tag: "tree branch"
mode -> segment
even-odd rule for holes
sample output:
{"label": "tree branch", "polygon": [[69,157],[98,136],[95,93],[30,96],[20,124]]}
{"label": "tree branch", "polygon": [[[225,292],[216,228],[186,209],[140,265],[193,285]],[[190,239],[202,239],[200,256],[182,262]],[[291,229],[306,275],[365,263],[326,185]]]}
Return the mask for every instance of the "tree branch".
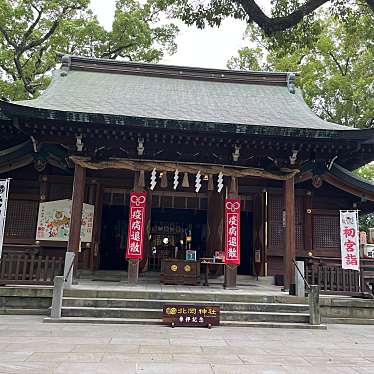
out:
{"label": "tree branch", "polygon": [[55,21],[53,21],[52,25],[48,32],[42,37],[37,40],[30,43],[25,46],[22,47],[21,52],[24,52],[38,46],[42,44],[51,37],[56,30],[60,23],[64,18],[64,17],[69,11],[74,10],[79,10],[83,8],[80,6],[72,6],[70,7],[64,7],[59,15]]}
{"label": "tree branch", "polygon": [[24,34],[21,45],[24,45],[27,39],[31,34],[39,22],[41,18],[43,11],[43,9],[40,10],[36,8],[36,7],[32,5],[32,7],[36,10],[38,14],[35,20],[34,21],[29,27]]}
{"label": "tree branch", "polygon": [[345,76],[346,74],[341,66],[339,62],[336,58],[332,52],[329,52],[329,54],[335,63],[339,70],[342,76]]}
{"label": "tree branch", "polygon": [[17,76],[15,75],[13,71],[3,64],[0,64],[0,68],[4,70],[7,74],[11,76],[14,81],[18,80],[17,79]]}
{"label": "tree branch", "polygon": [[7,30],[1,27],[0,28],[0,32],[4,37],[4,38],[10,46],[12,46],[16,51],[17,47],[16,43],[14,43],[10,38]]}
{"label": "tree branch", "polygon": [[115,56],[114,58],[115,58],[119,56],[121,52],[135,45],[135,43],[129,43],[129,44],[115,48],[114,50],[110,50],[110,48],[108,48],[108,51],[101,54],[100,58],[113,58],[113,57],[110,56]]}
{"label": "tree branch", "polygon": [[[255,0],[234,0],[241,5],[246,13],[249,17],[249,20],[254,22],[269,36],[276,32],[283,31],[296,25],[306,16],[312,13],[324,4],[331,0],[309,0],[292,12],[286,16],[272,18],[267,16],[257,4]],[[372,2],[374,8],[374,0],[365,0],[368,2]]]}

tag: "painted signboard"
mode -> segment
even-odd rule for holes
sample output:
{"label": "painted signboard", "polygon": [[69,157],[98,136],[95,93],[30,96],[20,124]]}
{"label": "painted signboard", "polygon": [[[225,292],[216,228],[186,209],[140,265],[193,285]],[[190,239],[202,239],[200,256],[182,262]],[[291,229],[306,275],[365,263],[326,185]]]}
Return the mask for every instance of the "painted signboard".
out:
{"label": "painted signboard", "polygon": [[[71,210],[71,206],[72,202],[69,198],[64,200],[59,200],[40,203],[39,208],[37,229],[36,236],[36,240],[43,241],[68,241],[70,228]],[[92,235],[94,215],[94,205],[83,204],[81,231],[81,242],[92,242]]]}

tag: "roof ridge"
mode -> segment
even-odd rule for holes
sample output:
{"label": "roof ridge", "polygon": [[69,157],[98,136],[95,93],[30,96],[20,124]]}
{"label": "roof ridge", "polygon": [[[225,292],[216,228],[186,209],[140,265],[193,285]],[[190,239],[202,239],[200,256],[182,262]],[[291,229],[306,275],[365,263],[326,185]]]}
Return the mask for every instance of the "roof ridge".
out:
{"label": "roof ridge", "polygon": [[296,76],[297,72],[278,72],[256,71],[231,70],[225,69],[207,68],[183,66],[149,63],[141,62],[132,62],[106,59],[72,55],[60,55],[62,65],[61,69],[66,73],[70,70],[93,71],[107,73],[130,74],[165,77],[184,79],[190,79],[231,82],[240,83],[257,83],[275,85],[287,86],[290,78]]}

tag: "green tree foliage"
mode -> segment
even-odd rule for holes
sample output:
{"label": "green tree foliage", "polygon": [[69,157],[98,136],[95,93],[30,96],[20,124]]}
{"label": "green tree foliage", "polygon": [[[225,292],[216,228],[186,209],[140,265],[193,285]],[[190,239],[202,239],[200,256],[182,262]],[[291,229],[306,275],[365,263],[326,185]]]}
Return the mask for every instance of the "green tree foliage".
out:
{"label": "green tree foliage", "polygon": [[314,15],[323,7],[330,7],[329,12],[343,18],[347,12],[349,12],[352,6],[363,6],[368,10],[374,12],[374,0],[270,0],[270,4],[272,11],[270,17],[265,13],[260,6],[260,0],[158,0],[158,2],[163,9],[167,8],[173,16],[181,19],[185,22],[190,25],[194,24],[198,27],[203,28],[207,23],[211,26],[219,26],[224,18],[229,17],[245,20],[249,23],[254,23],[268,36],[294,27],[305,21],[309,17]]}
{"label": "green tree foliage", "polygon": [[[250,27],[247,32],[247,37],[254,47],[246,47],[228,62],[228,68],[255,70],[261,69],[266,70],[296,71],[300,73],[297,82],[303,92],[305,100],[317,114],[328,121],[348,126],[362,128],[373,127],[374,121],[374,14],[363,8],[353,8],[345,14],[344,19],[325,13],[308,17],[293,29],[268,37],[257,27]],[[263,48],[265,58],[259,54],[258,49],[259,45]]]}
{"label": "green tree foliage", "polygon": [[374,163],[370,163],[356,170],[355,172],[357,175],[374,183]]}
{"label": "green tree foliage", "polygon": [[156,62],[160,60],[165,53],[173,54],[176,50],[175,37],[178,30],[174,24],[161,24],[160,19],[160,10],[153,0],[139,2],[135,0],[117,0],[114,20],[111,31],[106,31],[89,9],[89,0],[0,0],[0,96],[9,99],[21,99],[35,97],[48,85],[50,78],[50,72],[56,64],[56,52],[114,59],[118,58],[137,61]]}

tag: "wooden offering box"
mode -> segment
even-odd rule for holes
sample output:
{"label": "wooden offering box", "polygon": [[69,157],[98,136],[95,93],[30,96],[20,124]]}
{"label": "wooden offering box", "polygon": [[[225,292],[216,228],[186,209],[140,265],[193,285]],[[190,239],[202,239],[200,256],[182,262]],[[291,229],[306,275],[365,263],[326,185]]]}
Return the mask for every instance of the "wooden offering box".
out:
{"label": "wooden offering box", "polygon": [[160,282],[167,284],[175,284],[198,285],[200,282],[200,263],[193,261],[188,261],[176,259],[164,259],[161,263],[161,269]]}

